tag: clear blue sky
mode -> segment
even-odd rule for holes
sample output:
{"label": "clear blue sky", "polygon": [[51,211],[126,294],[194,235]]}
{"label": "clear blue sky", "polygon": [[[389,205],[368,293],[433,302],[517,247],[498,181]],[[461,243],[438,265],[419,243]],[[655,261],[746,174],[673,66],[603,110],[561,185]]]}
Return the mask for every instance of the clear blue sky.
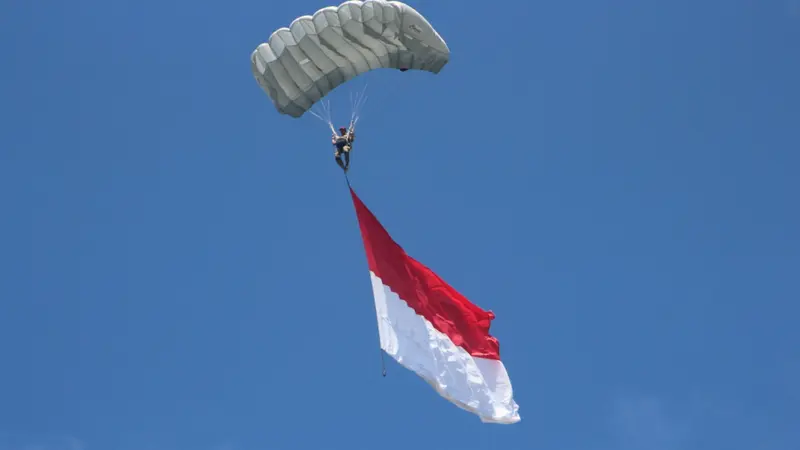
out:
{"label": "clear blue sky", "polygon": [[[327,128],[311,116],[297,120],[278,114],[250,74],[249,54],[271,31],[328,4],[322,0],[206,2],[171,0],[49,2],[13,0],[0,3],[0,207],[0,449],[87,450],[223,450],[312,449],[795,450],[800,448],[800,212],[800,59],[800,1],[758,1],[477,2],[409,1],[431,20],[452,48],[452,61],[440,74],[382,71],[362,77],[370,85],[350,174],[355,190],[401,244],[475,302],[498,315],[492,329],[511,377],[523,420],[514,426],[488,426],[440,398],[420,379],[392,362],[381,378],[375,318],[367,267],[349,194],[333,157]],[[349,89],[332,93],[335,117],[347,120]]]}

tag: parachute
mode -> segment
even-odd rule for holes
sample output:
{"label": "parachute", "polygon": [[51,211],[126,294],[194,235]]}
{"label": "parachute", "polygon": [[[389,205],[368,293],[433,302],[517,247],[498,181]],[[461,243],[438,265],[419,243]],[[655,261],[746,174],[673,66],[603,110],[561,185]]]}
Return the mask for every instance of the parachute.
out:
{"label": "parachute", "polygon": [[418,70],[438,74],[449,61],[449,49],[444,41],[425,18],[413,8],[399,1],[368,0],[363,1],[346,1],[338,6],[330,6],[320,9],[311,16],[306,15],[296,18],[288,28],[284,27],[273,32],[268,41],[257,46],[251,55],[251,66],[254,77],[280,113],[299,118],[317,102],[337,87],[366,72],[378,69]]}

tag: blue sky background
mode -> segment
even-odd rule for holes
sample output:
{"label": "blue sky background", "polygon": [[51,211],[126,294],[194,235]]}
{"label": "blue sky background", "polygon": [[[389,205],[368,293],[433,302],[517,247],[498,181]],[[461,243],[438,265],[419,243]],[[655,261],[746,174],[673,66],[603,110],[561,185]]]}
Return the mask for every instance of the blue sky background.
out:
{"label": "blue sky background", "polygon": [[800,180],[800,1],[771,1],[457,2],[453,0],[410,1],[438,28],[452,50],[452,62],[438,75],[376,71],[331,94],[336,119],[349,118],[348,94],[370,83],[350,175],[355,189],[400,244],[478,304],[498,314],[492,329],[512,379],[524,421],[512,426],[488,426],[438,397],[422,380],[392,362],[381,378],[375,318],[366,263],[349,194],[332,154],[327,128],[311,116],[297,120],[278,114],[250,75],[249,54],[273,30],[330,3],[319,0],[203,2],[168,0],[3,1],[0,5],[0,207],[0,450],[80,450],[443,449],[706,450],[800,449],[800,276]]}

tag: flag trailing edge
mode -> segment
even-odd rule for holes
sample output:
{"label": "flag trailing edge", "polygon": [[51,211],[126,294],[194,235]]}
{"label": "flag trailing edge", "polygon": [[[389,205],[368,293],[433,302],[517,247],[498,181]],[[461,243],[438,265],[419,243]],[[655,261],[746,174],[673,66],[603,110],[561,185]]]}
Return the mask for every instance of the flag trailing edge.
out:
{"label": "flag trailing edge", "polygon": [[350,188],[367,257],[376,309],[381,348],[403,366],[413,371],[431,385],[441,396],[461,408],[477,415],[486,423],[512,424],[521,421],[508,374],[499,354],[499,342],[488,333],[494,314],[490,311],[485,311],[472,303],[428,268],[407,254],[391,237],[378,220]]}

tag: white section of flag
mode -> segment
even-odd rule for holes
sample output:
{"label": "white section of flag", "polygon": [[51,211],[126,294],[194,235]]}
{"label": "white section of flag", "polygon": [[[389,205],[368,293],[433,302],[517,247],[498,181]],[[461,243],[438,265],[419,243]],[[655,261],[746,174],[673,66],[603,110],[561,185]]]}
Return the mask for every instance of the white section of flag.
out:
{"label": "white section of flag", "polygon": [[511,383],[502,361],[471,356],[466,350],[454,344],[448,336],[435,329],[430,322],[418,314],[403,300],[370,271],[379,329],[381,348],[403,366],[413,371],[430,384],[440,395],[456,405],[479,416],[483,422],[490,423],[510,424],[519,422],[518,406],[514,401]]}

